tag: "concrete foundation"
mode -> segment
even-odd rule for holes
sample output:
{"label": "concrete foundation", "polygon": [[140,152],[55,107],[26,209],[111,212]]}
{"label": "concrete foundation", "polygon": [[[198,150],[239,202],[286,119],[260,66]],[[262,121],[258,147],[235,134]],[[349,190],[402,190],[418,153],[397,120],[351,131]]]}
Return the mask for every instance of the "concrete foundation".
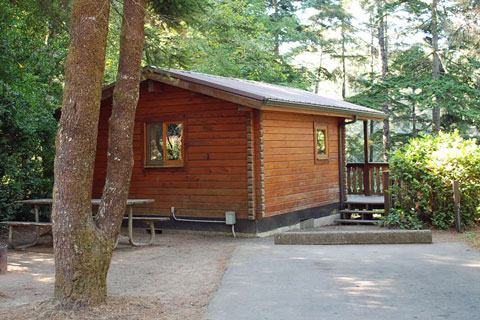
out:
{"label": "concrete foundation", "polygon": [[432,234],[430,230],[383,230],[379,231],[373,230],[366,230],[364,231],[324,231],[292,232],[287,232],[276,234],[274,238],[275,244],[280,245],[336,245],[359,244],[407,244],[432,243]]}
{"label": "concrete foundation", "polygon": [[266,237],[277,234],[286,232],[292,230],[306,229],[314,227],[314,228],[336,224],[333,222],[341,216],[337,213],[328,216],[315,219],[309,219],[296,224],[272,230],[265,232],[259,233],[255,236],[260,237]]}

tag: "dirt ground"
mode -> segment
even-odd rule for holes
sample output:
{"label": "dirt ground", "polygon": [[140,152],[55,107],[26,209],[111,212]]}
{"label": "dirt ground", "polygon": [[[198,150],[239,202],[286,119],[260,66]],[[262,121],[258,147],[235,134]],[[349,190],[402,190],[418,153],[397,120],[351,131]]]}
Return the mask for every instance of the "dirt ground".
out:
{"label": "dirt ground", "polygon": [[443,230],[433,230],[433,242],[463,242],[473,248],[480,250],[480,226],[475,226],[473,227],[469,227],[464,230],[461,234],[457,233],[455,229]]}
{"label": "dirt ground", "polygon": [[[200,319],[215,291],[233,251],[240,243],[252,240],[244,239],[234,239],[230,237],[209,237],[197,235],[166,233],[156,237],[154,245],[148,247],[132,248],[128,243],[128,238],[123,236],[114,254],[108,277],[108,290],[109,296],[107,305],[84,310],[80,313],[61,311],[51,302],[54,282],[54,260],[50,235],[43,236],[39,245],[23,250],[8,250],[8,274],[0,276],[0,319],[184,319]],[[138,239],[147,235],[137,234]],[[23,236],[29,236],[27,231]]]}

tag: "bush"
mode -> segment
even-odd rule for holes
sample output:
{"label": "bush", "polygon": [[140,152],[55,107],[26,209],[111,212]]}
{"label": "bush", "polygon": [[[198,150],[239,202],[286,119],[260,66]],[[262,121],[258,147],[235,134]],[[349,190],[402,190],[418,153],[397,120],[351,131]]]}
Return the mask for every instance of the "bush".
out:
{"label": "bush", "polygon": [[57,1],[46,1],[39,5],[32,1],[0,1],[0,181],[0,220],[14,219],[19,220],[28,220],[33,218],[31,206],[16,204],[15,201],[32,198],[51,197],[53,177],[53,163],[55,152],[55,136],[57,124],[53,116],[56,108],[62,103],[63,62],[67,51],[69,37],[62,18],[65,13],[61,10]]}
{"label": "bush", "polygon": [[0,176],[1,180],[0,189],[0,220],[26,220],[31,219],[31,207],[15,203],[15,201],[31,198],[51,197],[51,193],[53,181],[53,173],[54,143],[56,128],[56,122],[50,109],[35,104],[22,97],[26,96],[17,92],[0,81]]}
{"label": "bush", "polygon": [[454,179],[459,182],[461,198],[461,216],[463,225],[470,225],[477,221],[480,216],[480,148],[473,139],[466,140],[459,136],[458,131],[450,134],[442,133],[436,136],[427,136],[410,140],[409,144],[394,153],[390,160],[391,177],[396,181],[391,189],[396,209],[392,211],[392,217],[386,217],[384,221],[386,225],[396,225],[407,228],[413,228],[412,225],[417,225],[417,221],[427,223],[440,228],[447,228],[454,225],[454,209],[452,183]]}
{"label": "bush", "polygon": [[422,229],[423,225],[422,221],[420,221],[417,215],[413,209],[409,212],[406,212],[401,209],[392,209],[388,216],[382,217],[382,221],[381,224],[386,227],[393,228],[409,229],[418,230]]}

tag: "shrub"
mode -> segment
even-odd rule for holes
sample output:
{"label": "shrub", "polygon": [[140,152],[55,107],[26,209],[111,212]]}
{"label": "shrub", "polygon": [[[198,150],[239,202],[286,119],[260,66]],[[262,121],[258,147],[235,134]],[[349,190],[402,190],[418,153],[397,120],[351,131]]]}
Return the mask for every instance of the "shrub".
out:
{"label": "shrub", "polygon": [[480,215],[480,148],[473,139],[466,140],[459,136],[458,131],[450,134],[442,133],[436,136],[427,136],[410,140],[404,147],[392,154],[390,161],[390,168],[391,176],[395,182],[393,187],[391,188],[395,206],[398,210],[392,212],[393,216],[385,218],[385,220],[396,221],[399,226],[410,228],[418,221],[431,224],[436,227],[447,228],[454,225],[454,209],[452,183],[454,179],[459,182],[461,198],[461,216],[463,225],[469,225],[477,221]]}
{"label": "shrub", "polygon": [[26,220],[31,219],[31,206],[15,204],[15,201],[31,198],[51,197],[53,178],[54,141],[56,128],[56,122],[50,109],[25,99],[25,95],[19,93],[6,85],[0,80],[0,196],[0,220]]}
{"label": "shrub", "polygon": [[413,209],[409,212],[405,212],[401,209],[392,209],[387,217],[382,217],[381,224],[386,227],[393,228],[409,229],[418,230],[422,229],[423,225],[422,221],[420,221],[417,215]]}

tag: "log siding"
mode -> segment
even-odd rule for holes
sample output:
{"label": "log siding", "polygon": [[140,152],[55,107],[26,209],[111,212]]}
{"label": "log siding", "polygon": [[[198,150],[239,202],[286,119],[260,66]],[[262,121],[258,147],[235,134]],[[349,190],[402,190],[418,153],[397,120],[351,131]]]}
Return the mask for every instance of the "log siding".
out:
{"label": "log siding", "polygon": [[257,216],[260,219],[265,217],[265,192],[264,169],[264,149],[263,126],[263,115],[262,111],[256,110],[254,114],[255,142],[255,151],[256,183],[256,194]]}
{"label": "log siding", "polygon": [[247,129],[247,170],[248,192],[248,219],[252,220],[256,219],[256,191],[255,184],[256,186],[255,163],[255,149],[254,147],[255,143],[254,126],[253,111],[251,111],[246,114],[247,121],[246,125]]}
{"label": "log siding", "polygon": [[[238,218],[248,219],[249,208],[247,143],[248,117],[249,112],[241,111],[236,104],[168,85],[162,85],[160,90],[153,90],[146,82],[141,85],[140,98],[135,117],[134,142],[133,150],[135,163],[133,170],[129,198],[154,198],[155,203],[136,208],[139,213],[166,216],[170,215],[170,207],[175,207],[179,216],[210,218],[224,217],[224,211],[235,210]],[[176,120],[182,118],[185,124],[184,133],[185,161],[183,167],[173,168],[164,167],[152,168],[144,168],[145,144],[144,122]],[[100,118],[93,192],[93,197],[100,197],[104,187],[106,168],[106,154],[108,139],[108,119],[111,113],[111,99],[105,99],[102,105]]]}
{"label": "log siding", "polygon": [[[155,203],[136,208],[136,212],[150,215],[169,216],[171,207],[175,207],[178,216],[223,219],[225,211],[236,211],[238,219],[255,226],[263,219],[282,219],[277,215],[298,213],[315,216],[317,208],[329,208],[340,201],[339,178],[339,124],[344,118],[327,116],[300,114],[254,109],[171,85],[145,81],[141,85],[139,102],[135,117],[134,140],[134,163],[129,198],[153,198]],[[145,167],[145,122],[183,121],[184,127],[184,165],[177,167]],[[93,191],[93,197],[100,197],[104,186],[106,169],[108,136],[108,119],[111,113],[111,97],[103,100],[101,109]],[[328,134],[328,159],[316,159],[315,123],[326,124]],[[344,140],[344,131],[340,137]]]}
{"label": "log siding", "polygon": [[[263,138],[265,202],[265,215],[270,216],[339,202],[338,126],[340,118],[309,115],[291,114],[264,111],[262,123]],[[315,144],[315,123],[325,123],[328,127],[328,159],[316,160],[314,142]]]}

